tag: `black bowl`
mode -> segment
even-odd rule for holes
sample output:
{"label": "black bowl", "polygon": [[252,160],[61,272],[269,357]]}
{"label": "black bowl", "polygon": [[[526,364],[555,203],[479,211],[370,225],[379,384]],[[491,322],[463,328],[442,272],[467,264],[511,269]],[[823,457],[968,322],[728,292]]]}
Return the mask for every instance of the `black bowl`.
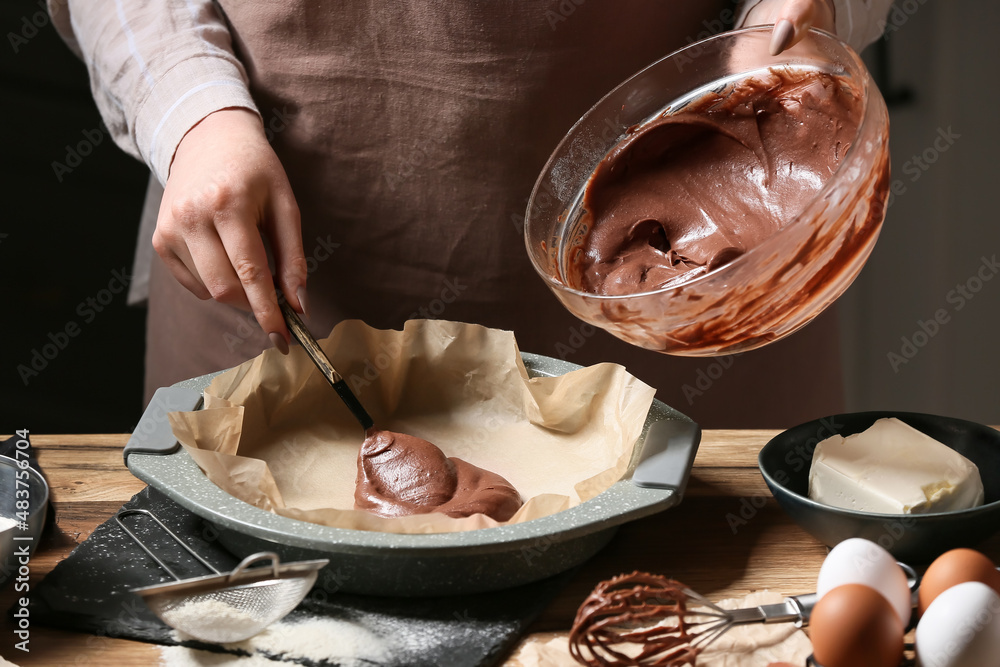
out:
{"label": "black bowl", "polygon": [[[945,551],[959,547],[972,547],[1000,531],[1000,432],[978,423],[946,417],[918,413],[896,412],[864,412],[831,416],[805,423],[780,433],[763,447],[758,458],[760,470],[770,490],[782,508],[796,523],[825,544],[831,547],[848,538],[861,537],[878,543],[900,560],[911,563],[928,563]],[[962,454],[978,466],[985,492],[984,505],[972,509],[926,514],[879,514],[841,509],[808,499],[808,480],[814,449],[819,442],[835,434],[845,436],[867,430],[877,419],[895,417]]]}

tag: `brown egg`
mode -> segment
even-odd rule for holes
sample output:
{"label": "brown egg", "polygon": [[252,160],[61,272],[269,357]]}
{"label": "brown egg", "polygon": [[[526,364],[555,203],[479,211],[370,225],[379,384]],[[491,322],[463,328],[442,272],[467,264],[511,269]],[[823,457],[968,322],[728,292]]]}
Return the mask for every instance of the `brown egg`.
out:
{"label": "brown egg", "polygon": [[810,635],[813,645],[815,660],[825,667],[897,667],[903,655],[904,633],[902,622],[890,603],[879,593],[870,587],[859,584],[845,584],[832,589],[821,598],[813,610],[810,622]]}
{"label": "brown egg", "polygon": [[922,615],[932,601],[949,588],[958,584],[973,581],[981,582],[991,587],[1000,595],[1000,574],[991,560],[980,552],[970,549],[954,549],[939,556],[929,567],[924,575],[920,584],[918,599],[918,611]]}

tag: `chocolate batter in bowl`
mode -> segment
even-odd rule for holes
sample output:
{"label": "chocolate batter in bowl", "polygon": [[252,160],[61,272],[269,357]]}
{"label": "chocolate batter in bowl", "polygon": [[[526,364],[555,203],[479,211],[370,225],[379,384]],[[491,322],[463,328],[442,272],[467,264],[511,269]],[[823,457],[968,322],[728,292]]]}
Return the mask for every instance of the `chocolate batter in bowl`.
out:
{"label": "chocolate batter in bowl", "polygon": [[527,248],[536,269],[565,306],[578,317],[636,345],[674,355],[708,356],[752,349],[784,337],[808,323],[849,286],[872,250],[884,217],[888,183],[888,118],[883,100],[857,55],[833,36],[814,30],[800,45],[774,58],[768,55],[769,28],[751,28],[717,36],[682,49],[642,71],[607,95],[570,130],[543,170],[530,199],[525,224]]}

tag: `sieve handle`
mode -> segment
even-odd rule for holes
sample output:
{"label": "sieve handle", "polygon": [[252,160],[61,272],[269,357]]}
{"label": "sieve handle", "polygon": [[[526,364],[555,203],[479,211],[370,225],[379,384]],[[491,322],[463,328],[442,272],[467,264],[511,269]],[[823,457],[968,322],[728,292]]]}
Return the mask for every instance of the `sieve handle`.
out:
{"label": "sieve handle", "polygon": [[271,560],[274,578],[280,578],[279,568],[280,566],[280,558],[275,552],[259,552],[248,556],[241,561],[234,569],[230,575],[230,581],[251,565],[257,562],[265,560]]}
{"label": "sieve handle", "polygon": [[156,516],[146,509],[130,509],[120,511],[115,517],[117,523],[143,550],[149,556],[165,571],[177,581],[181,581],[181,577],[168,566],[122,521],[123,516],[140,515],[145,516],[152,520],[180,546],[200,563],[217,575],[221,573],[197,553],[163,523]]}

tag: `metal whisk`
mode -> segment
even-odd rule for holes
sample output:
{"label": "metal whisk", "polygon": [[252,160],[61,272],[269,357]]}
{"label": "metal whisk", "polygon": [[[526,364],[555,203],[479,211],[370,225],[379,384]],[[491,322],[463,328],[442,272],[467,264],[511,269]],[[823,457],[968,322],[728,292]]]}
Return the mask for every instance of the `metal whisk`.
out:
{"label": "metal whisk", "polygon": [[[133,589],[134,593],[141,595],[152,611],[169,626],[199,640],[215,643],[238,642],[256,635],[272,623],[282,618],[298,605],[314,584],[319,570],[330,562],[325,559],[282,564],[276,553],[262,552],[246,557],[230,574],[221,573],[192,549],[148,510],[132,509],[119,512],[115,521],[160,567],[174,578],[174,582]],[[142,515],[152,520],[192,557],[214,574],[192,578],[182,579],[151,550],[121,519],[131,515]],[[253,563],[270,560],[271,567],[249,568]]]}
{"label": "metal whisk", "polygon": [[[722,608],[675,580],[642,572],[634,572],[600,583],[581,606],[574,622],[569,641],[570,652],[576,661],[589,667],[604,667],[615,665],[661,667],[695,666],[698,655],[733,626],[750,624],[795,623],[799,628],[807,624],[818,597],[814,594],[789,597],[780,603],[731,610]],[[918,580],[912,568],[900,563],[907,575],[912,591]]]}

